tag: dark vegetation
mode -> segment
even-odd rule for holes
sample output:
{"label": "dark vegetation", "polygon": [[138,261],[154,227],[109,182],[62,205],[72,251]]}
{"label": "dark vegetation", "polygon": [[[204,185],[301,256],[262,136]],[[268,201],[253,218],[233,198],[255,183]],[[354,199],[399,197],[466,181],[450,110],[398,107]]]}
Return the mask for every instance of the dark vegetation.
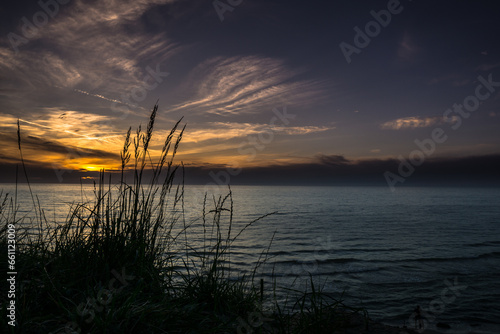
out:
{"label": "dark vegetation", "polygon": [[[37,197],[32,192],[33,214],[28,217],[20,216],[16,194],[2,194],[0,202],[0,242],[4,272],[8,272],[7,254],[8,231],[14,224],[16,231],[16,327],[8,325],[8,282],[2,278],[0,304],[2,314],[0,325],[2,333],[284,333],[337,333],[351,325],[352,316],[357,314],[359,319],[366,319],[365,311],[346,307],[341,301],[324,294],[315,285],[312,276],[306,291],[289,290],[286,305],[278,303],[276,297],[264,301],[264,295],[276,296],[276,280],[266,286],[273,286],[271,293],[264,294],[262,282],[255,277],[259,267],[267,258],[267,249],[263,250],[252,273],[246,276],[234,277],[230,270],[230,250],[235,239],[244,237],[243,230],[267,216],[249,222],[241,230],[233,231],[233,204],[230,187],[226,196],[217,198],[206,195],[201,220],[203,243],[192,243],[190,231],[191,225],[183,219],[183,184],[174,185],[174,176],[183,172],[183,165],[174,165],[174,159],[185,129],[177,122],[165,140],[159,159],[153,163],[150,153],[150,146],[157,109],[155,105],[145,132],[139,127],[134,134],[128,129],[121,155],[121,182],[113,185],[103,170],[94,186],[93,199],[73,204],[64,223],[58,224],[47,219]],[[133,183],[127,183],[123,173],[132,169],[134,176]],[[153,177],[144,178],[144,172],[151,169]],[[22,157],[22,140],[19,132],[19,149]],[[207,202],[213,202],[213,207],[209,208]]]}

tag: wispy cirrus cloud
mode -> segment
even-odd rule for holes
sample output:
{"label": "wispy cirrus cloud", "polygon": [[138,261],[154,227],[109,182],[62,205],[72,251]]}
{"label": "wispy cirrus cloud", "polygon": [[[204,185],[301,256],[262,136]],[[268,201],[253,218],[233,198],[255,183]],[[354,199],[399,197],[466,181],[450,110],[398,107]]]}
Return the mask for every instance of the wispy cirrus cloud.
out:
{"label": "wispy cirrus cloud", "polygon": [[[53,18],[49,24],[40,28],[38,34],[32,37],[26,45],[21,45],[17,54],[5,40],[0,49],[0,74],[10,77],[17,77],[21,84],[17,87],[39,87],[80,88],[88,91],[97,90],[105,94],[116,94],[141,84],[146,72],[144,67],[148,64],[153,67],[178,53],[180,48],[164,32],[150,33],[139,20],[145,12],[154,6],[176,2],[172,0],[155,0],[121,1],[112,0],[95,2],[91,5],[83,1],[73,1],[66,9],[64,13]],[[45,48],[38,47],[43,44]]]}
{"label": "wispy cirrus cloud", "polygon": [[303,135],[326,131],[334,128],[335,127],[317,126],[271,126],[267,124],[249,123],[221,122],[209,122],[204,129],[189,130],[184,136],[183,142],[188,143],[194,142],[196,143],[215,139],[220,140],[226,140],[271,132],[284,135]]}
{"label": "wispy cirrus cloud", "polygon": [[[380,125],[380,128],[386,130],[397,130],[410,129],[431,127],[432,126],[445,123],[446,120],[442,117],[426,117],[415,116],[409,117],[401,118],[385,122]],[[450,118],[452,123],[456,121],[458,117],[454,116]]]}
{"label": "wispy cirrus cloud", "polygon": [[263,108],[279,104],[283,101],[296,106],[310,105],[324,98],[326,90],[321,82],[310,80],[299,80],[300,71],[288,69],[282,60],[256,56],[218,57],[207,60],[192,70],[186,81],[183,88],[189,91],[194,91],[193,96],[186,101],[173,106],[170,110],[186,110],[223,115],[226,114],[251,113]]}
{"label": "wispy cirrus cloud", "polygon": [[[182,138],[182,150],[177,157],[187,164],[202,166],[206,164],[214,164],[223,165],[237,161],[243,166],[258,165],[265,165],[272,162],[297,161],[297,156],[290,157],[291,151],[287,144],[291,141],[300,140],[301,136],[315,135],[335,128],[331,126],[272,126],[268,124],[254,123],[222,122],[209,122],[205,124],[189,124]],[[248,153],[243,152],[241,148],[247,148],[253,145],[254,142],[260,147],[258,155],[249,159]],[[161,129],[154,140],[153,150],[158,150],[161,146],[160,138],[165,138],[168,133]],[[266,138],[266,144],[262,143],[260,138]]]}
{"label": "wispy cirrus cloud", "polygon": [[[38,136],[46,136],[55,139],[63,139],[65,138],[83,140],[103,140],[114,137],[118,134],[112,127],[112,118],[108,116],[98,115],[94,114],[56,108],[43,108],[36,113],[19,119],[22,128],[31,135]],[[2,130],[11,131],[17,128],[17,122],[18,118],[12,115],[5,114],[0,116],[1,126]]]}

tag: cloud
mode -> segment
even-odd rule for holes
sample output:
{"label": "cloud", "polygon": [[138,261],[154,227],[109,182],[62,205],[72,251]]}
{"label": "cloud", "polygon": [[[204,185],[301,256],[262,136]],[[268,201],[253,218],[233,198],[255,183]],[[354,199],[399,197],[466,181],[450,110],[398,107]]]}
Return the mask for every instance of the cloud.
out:
{"label": "cloud", "polygon": [[[22,139],[25,157],[45,161],[68,168],[80,168],[75,159],[67,159],[74,156],[82,158],[81,164],[105,166],[115,166],[119,160],[116,154],[101,154],[105,152],[119,153],[122,149],[125,132],[114,130],[113,125],[113,117],[56,108],[43,108],[39,111],[20,119]],[[330,126],[272,126],[268,124],[228,122],[207,122],[188,129],[184,134],[182,143],[183,149],[179,156],[198,163],[228,160],[227,156],[237,155],[242,142],[251,136],[257,137],[260,133],[268,138],[270,132],[276,140],[279,136],[300,136],[323,132],[334,128]],[[1,132],[9,134],[10,140],[4,140],[4,145],[0,149],[0,154],[15,160],[18,156],[16,141],[17,137],[17,117],[10,115],[0,115]],[[154,133],[150,147],[150,153],[154,157],[159,155],[165,139],[171,131],[158,128]]]}
{"label": "cloud", "polygon": [[[113,131],[111,117],[79,112],[70,110],[62,110],[58,108],[44,108],[40,112],[19,119],[21,130],[21,141],[24,154],[27,160],[50,163],[54,165],[77,168],[85,163],[94,163],[103,166],[109,164],[117,164],[119,155],[110,152],[119,152],[123,144],[124,134]],[[0,155],[4,156],[3,160],[17,160],[19,156],[17,149],[17,117],[5,114],[0,116],[2,146],[0,148]]]}
{"label": "cloud", "polygon": [[417,58],[416,57],[420,51],[420,49],[416,44],[411,37],[408,32],[405,32],[401,41],[398,48],[397,53],[399,59],[405,61],[410,62],[408,61],[413,61]]}
{"label": "cloud", "polygon": [[470,82],[470,79],[464,78],[462,78],[460,74],[454,73],[450,73],[452,74],[448,74],[432,78],[428,83],[430,85],[435,85],[444,82],[450,83],[452,86],[457,87],[464,86]]}
{"label": "cloud", "polygon": [[335,166],[348,165],[352,163],[343,156],[339,155],[325,155],[321,154],[316,156],[316,158],[321,165]]}
{"label": "cloud", "polygon": [[[49,152],[53,154],[61,154],[65,155],[72,154],[80,156],[91,156],[95,158],[115,158],[120,156],[105,150],[79,147],[68,145],[63,145],[57,142],[48,141],[42,138],[31,136],[24,136],[21,143],[23,150],[25,149],[40,152]],[[2,138],[3,142],[12,144],[17,143],[17,137],[5,135],[0,135],[0,138]],[[43,159],[43,153],[42,155],[42,161]],[[16,149],[17,151],[17,144]]]}
{"label": "cloud", "polygon": [[[260,167],[251,167],[243,168],[240,174],[230,178],[231,184],[241,184],[290,185],[367,185],[388,186],[383,174],[387,171],[397,174],[400,161],[396,159],[374,159],[352,160],[340,155],[318,155],[308,162],[283,164]],[[500,186],[500,155],[473,156],[452,158],[428,158],[423,165],[419,166],[414,174],[406,180],[402,186],[445,185],[476,186]],[[206,184],[215,180],[209,177],[210,170],[215,175],[222,173],[228,173],[226,169],[216,165],[209,165],[202,168],[196,167],[190,167],[186,168],[187,182],[197,184]]]}
{"label": "cloud", "polygon": [[[435,125],[442,124],[446,122],[444,117],[423,117],[416,116],[410,117],[401,118],[385,122],[380,125],[381,129],[388,130],[399,130],[406,129],[423,128],[430,127]],[[451,119],[451,123],[455,123],[458,119],[455,115]]]}
{"label": "cloud", "polygon": [[98,90],[105,95],[114,95],[140,85],[146,73],[145,67],[148,65],[154,68],[179,52],[180,48],[163,32],[151,33],[141,24],[140,19],[145,12],[154,6],[167,4],[175,1],[169,0],[145,1],[122,1],[113,0],[95,2],[91,5],[83,1],[74,1],[49,22],[46,26],[41,27],[38,34],[29,40],[28,44],[20,46],[17,55],[7,42],[4,47],[0,47],[0,73],[9,77],[18,77],[25,87],[40,87],[76,88],[88,91]]}
{"label": "cloud", "polygon": [[500,62],[496,62],[498,63],[488,63],[482,64],[476,68],[476,70],[481,71],[489,71],[495,68],[500,67]]}
{"label": "cloud", "polygon": [[[353,160],[341,155],[328,155],[320,154],[311,159],[306,159],[301,162],[285,161],[278,161],[274,165],[246,167],[237,175],[233,176],[228,179],[231,185],[243,184],[260,185],[367,185],[388,186],[383,174],[387,171],[397,174],[400,161],[396,159],[373,159]],[[413,175],[407,178],[403,186],[500,186],[500,154],[449,158],[428,158],[424,164],[418,167]],[[60,169],[52,165],[50,161],[34,161],[28,161],[28,173],[31,181],[46,182],[58,182],[57,173],[64,172],[63,182],[78,182],[82,178],[91,178],[97,176],[93,169],[70,170]],[[215,182],[211,175],[227,175],[227,167],[223,164],[205,164],[201,166],[186,164],[185,169],[185,184],[197,184],[202,185]],[[15,175],[15,166],[18,161],[14,159],[5,159],[0,152],[0,182],[12,182]],[[126,177],[132,178],[131,173],[126,173]],[[79,166],[86,166],[87,160]],[[118,181],[118,177],[114,177],[113,181]]]}
{"label": "cloud", "polygon": [[[210,122],[202,124],[189,124],[182,140],[182,149],[178,157],[186,163],[191,163],[200,166],[207,164],[225,164],[236,161],[246,166],[274,163],[281,161],[289,162],[289,160],[296,161],[297,159],[288,157],[289,142],[301,141],[301,136],[312,135],[334,129],[332,126],[315,126],[311,125],[301,126],[273,126],[268,124],[254,123],[224,122]],[[167,135],[166,131],[160,130],[155,134],[156,138],[163,138]],[[258,145],[259,151],[255,156],[249,153],[254,145]],[[155,144],[160,143],[155,140]],[[159,146],[154,145],[155,149]]]}
{"label": "cloud", "polygon": [[470,81],[469,79],[463,79],[461,80],[456,80],[452,81],[452,85],[455,87],[459,87],[467,85]]}
{"label": "cloud", "polygon": [[272,126],[268,124],[246,123],[224,122],[208,122],[206,128],[190,130],[184,136],[183,142],[200,142],[214,139],[223,140],[245,137],[250,135],[254,135],[271,132],[279,134],[292,135],[303,135],[326,131],[334,128],[333,127],[319,126],[298,126],[294,127],[288,126]]}
{"label": "cloud", "polygon": [[209,113],[222,115],[226,114],[251,113],[270,106],[274,106],[284,103],[300,106],[311,105],[326,97],[326,91],[321,82],[309,80],[298,80],[297,78],[302,72],[288,69],[281,60],[257,56],[240,56],[227,58],[218,57],[207,60],[192,70],[185,83],[183,90],[194,91],[194,95],[185,102],[179,103],[169,110],[188,110],[192,112]]}
{"label": "cloud", "polygon": [[[64,168],[68,168],[76,170],[84,168],[87,166],[100,166],[97,168],[104,168],[108,169],[113,166],[118,166],[120,157],[118,154],[111,153],[107,150],[82,147],[70,145],[66,145],[56,141],[48,141],[42,138],[30,135],[28,136],[22,135],[21,145],[23,152],[25,163],[36,168],[43,166],[50,166],[55,169]],[[0,134],[0,139],[7,148],[3,147],[0,150],[0,163],[6,163],[15,164],[20,162],[20,155],[17,146],[17,135],[11,134]]]}
{"label": "cloud", "polygon": [[[94,94],[78,89],[74,89],[74,91],[85,95],[90,96],[96,97],[110,102],[113,102],[126,104],[128,103],[126,103],[119,100],[113,99],[111,99],[99,94]],[[128,105],[135,107],[137,106],[129,104]]]}

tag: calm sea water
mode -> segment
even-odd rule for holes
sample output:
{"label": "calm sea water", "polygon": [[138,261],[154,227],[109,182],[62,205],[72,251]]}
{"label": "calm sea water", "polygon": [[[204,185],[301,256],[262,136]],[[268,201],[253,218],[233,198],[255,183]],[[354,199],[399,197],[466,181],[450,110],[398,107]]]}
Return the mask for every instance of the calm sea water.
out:
{"label": "calm sea water", "polygon": [[[451,333],[500,333],[500,189],[472,188],[400,188],[394,193],[383,187],[291,187],[233,186],[234,213],[233,234],[249,222],[262,214],[277,212],[247,228],[232,247],[231,263],[234,270],[243,273],[251,270],[274,236],[266,264],[259,268],[259,276],[264,278],[266,291],[270,291],[273,271],[279,283],[288,286],[304,286],[309,282],[309,272],[317,284],[321,284],[326,292],[337,298],[343,291],[346,304],[365,307],[372,318],[394,325],[413,324],[410,313],[419,304],[427,313],[427,326],[434,329],[437,322],[448,323],[452,328]],[[83,199],[80,185],[32,185],[45,210],[47,217],[62,222],[67,215],[69,203],[79,202]],[[200,241],[203,187],[186,186],[185,206],[186,222],[191,228],[190,243]],[[19,196],[23,213],[29,215],[31,207],[25,186],[20,186]],[[4,191],[13,192],[13,185],[2,185]],[[84,187],[83,193],[91,194],[91,187]],[[209,195],[208,210],[213,200]]]}

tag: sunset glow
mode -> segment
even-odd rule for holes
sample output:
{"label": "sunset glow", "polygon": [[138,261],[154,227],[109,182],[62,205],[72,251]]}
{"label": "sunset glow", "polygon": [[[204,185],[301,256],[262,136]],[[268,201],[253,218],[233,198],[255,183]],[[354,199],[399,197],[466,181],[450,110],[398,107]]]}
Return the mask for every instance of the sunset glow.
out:
{"label": "sunset glow", "polygon": [[[253,5],[243,4],[221,15],[210,2],[167,0],[135,2],[105,1],[89,4],[80,0],[68,3],[32,36],[24,37],[22,17],[31,18],[42,9],[35,3],[13,5],[5,21],[0,48],[0,69],[3,97],[0,101],[0,164],[12,166],[18,163],[17,120],[21,127],[23,153],[27,163],[48,171],[62,169],[91,172],[118,169],[126,132],[131,125],[133,138],[140,124],[144,133],[151,110],[158,100],[159,106],[150,150],[152,160],[158,157],[171,127],[182,117],[186,128],[177,159],[194,168],[255,168],[259,167],[321,165],[341,157],[347,166],[378,165],[390,160],[396,168],[401,158],[409,159],[417,141],[432,137],[433,129],[442,128],[446,137],[426,159],[458,159],[476,156],[497,156],[500,151],[500,138],[497,134],[498,122],[500,67],[496,18],[487,4],[462,4],[454,8],[423,2],[401,2],[391,17],[390,24],[363,37],[365,27],[375,20],[372,11],[386,10],[387,3],[339,4],[333,2],[307,6],[299,2],[258,1]],[[442,17],[434,6],[450,12]],[[429,28],[420,27],[423,16]],[[469,36],[466,41],[455,36]],[[466,105],[462,111],[455,105]]]}

